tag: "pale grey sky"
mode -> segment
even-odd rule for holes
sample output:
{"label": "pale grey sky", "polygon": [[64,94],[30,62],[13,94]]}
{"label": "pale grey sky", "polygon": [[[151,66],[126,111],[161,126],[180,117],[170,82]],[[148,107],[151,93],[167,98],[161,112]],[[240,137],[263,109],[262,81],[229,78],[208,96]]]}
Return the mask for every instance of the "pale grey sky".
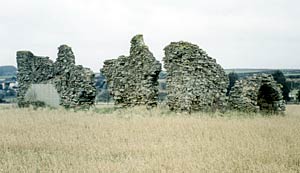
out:
{"label": "pale grey sky", "polygon": [[52,60],[56,60],[57,47],[62,44],[67,44],[72,47],[76,57],[76,63],[89,67],[97,73],[102,66],[104,60],[118,57],[123,54],[129,55],[130,39],[136,34],[143,34],[146,43],[157,59],[161,60],[164,54],[162,49],[172,41],[188,41],[198,45],[202,48],[220,64],[225,68],[300,68],[300,9],[300,0],[150,0],[146,1],[140,0],[8,0],[0,0],[0,65],[16,65],[15,55],[17,50],[31,50],[35,55],[50,56]]}

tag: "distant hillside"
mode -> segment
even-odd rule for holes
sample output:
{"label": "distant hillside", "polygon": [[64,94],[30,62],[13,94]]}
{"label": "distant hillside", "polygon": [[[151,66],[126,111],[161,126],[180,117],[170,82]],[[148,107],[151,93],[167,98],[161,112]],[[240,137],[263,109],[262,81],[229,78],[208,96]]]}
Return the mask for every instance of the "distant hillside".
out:
{"label": "distant hillside", "polygon": [[3,77],[10,77],[15,76],[17,72],[17,68],[13,66],[0,66],[0,76]]}

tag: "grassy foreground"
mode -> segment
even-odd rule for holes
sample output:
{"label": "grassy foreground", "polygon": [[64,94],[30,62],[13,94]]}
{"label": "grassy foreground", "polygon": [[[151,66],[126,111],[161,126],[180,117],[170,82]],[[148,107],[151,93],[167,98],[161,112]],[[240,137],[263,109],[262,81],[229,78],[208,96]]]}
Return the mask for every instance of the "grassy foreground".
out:
{"label": "grassy foreground", "polygon": [[39,110],[25,109],[16,109],[4,107],[0,108],[0,172],[300,172],[300,106],[289,106],[286,116],[273,116],[269,117],[246,115],[241,115],[237,113],[228,113],[222,116],[205,114],[181,114],[171,113],[162,108],[148,111],[144,108],[134,108],[126,110],[114,110],[110,108],[100,108],[96,110],[85,112],[75,112],[63,110],[55,110],[43,109]]}

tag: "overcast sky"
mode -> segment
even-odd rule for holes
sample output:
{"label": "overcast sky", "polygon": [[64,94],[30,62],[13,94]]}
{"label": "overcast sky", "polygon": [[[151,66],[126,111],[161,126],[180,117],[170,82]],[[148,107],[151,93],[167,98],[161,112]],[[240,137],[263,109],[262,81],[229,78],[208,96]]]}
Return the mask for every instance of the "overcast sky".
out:
{"label": "overcast sky", "polygon": [[76,64],[81,64],[97,72],[102,66],[104,60],[110,59],[129,54],[130,38],[137,34],[143,34],[145,42],[158,60],[162,60],[164,55],[163,48],[173,41],[188,41],[198,45],[214,58],[225,68],[300,68],[300,0],[149,0],[145,1],[141,0],[0,0],[0,65],[16,65],[15,55],[17,50],[31,50],[35,55],[50,56],[54,61],[57,56],[57,47],[62,44],[67,44],[71,46],[76,57]]}

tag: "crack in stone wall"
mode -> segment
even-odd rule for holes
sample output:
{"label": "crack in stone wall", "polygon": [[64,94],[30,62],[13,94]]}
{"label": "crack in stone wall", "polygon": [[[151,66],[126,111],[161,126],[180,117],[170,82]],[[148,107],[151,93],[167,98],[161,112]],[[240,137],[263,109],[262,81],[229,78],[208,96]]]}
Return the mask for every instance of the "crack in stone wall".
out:
{"label": "crack in stone wall", "polygon": [[156,60],[152,53],[149,50],[148,46],[144,44],[143,35],[137,35],[131,39],[130,56],[120,56],[119,58],[111,60],[106,60],[102,69],[100,70],[106,78],[110,92],[114,99],[115,104],[125,107],[139,105],[144,105],[153,106],[157,105],[158,97],[158,80],[159,74],[161,70],[161,66],[160,62]]}
{"label": "crack in stone wall", "polygon": [[[231,90],[229,96],[229,107],[234,110],[242,111],[247,112],[261,112],[259,111],[270,113],[281,113],[285,111],[285,102],[282,95],[281,89],[281,85],[276,82],[271,75],[265,74],[255,75],[242,80],[236,81],[235,84]],[[266,95],[265,98],[259,96],[261,95]]]}
{"label": "crack in stone wall", "polygon": [[180,42],[173,42],[164,48],[165,54],[163,60],[165,64],[164,66],[167,72],[167,90],[168,94],[167,99],[167,104],[171,110],[180,111],[186,111],[190,112],[195,111],[214,111],[217,109],[224,110],[226,106],[226,89],[228,85],[228,78],[223,69],[220,65],[216,63],[216,60],[208,56],[206,52],[199,48],[197,45],[182,41]]}
{"label": "crack in stone wall", "polygon": [[31,84],[54,84],[60,96],[60,105],[61,105],[67,108],[77,108],[75,107],[87,108],[94,104],[96,93],[95,83],[94,78],[94,73],[90,69],[82,67],[81,65],[75,65],[75,57],[70,46],[63,45],[58,48],[59,49],[58,56],[56,62],[51,61],[48,57],[44,57],[36,56],[29,51],[17,51],[17,59],[18,71],[17,78],[19,85],[18,94],[17,92],[18,105],[21,107],[25,107],[31,104],[25,100],[25,95]]}

